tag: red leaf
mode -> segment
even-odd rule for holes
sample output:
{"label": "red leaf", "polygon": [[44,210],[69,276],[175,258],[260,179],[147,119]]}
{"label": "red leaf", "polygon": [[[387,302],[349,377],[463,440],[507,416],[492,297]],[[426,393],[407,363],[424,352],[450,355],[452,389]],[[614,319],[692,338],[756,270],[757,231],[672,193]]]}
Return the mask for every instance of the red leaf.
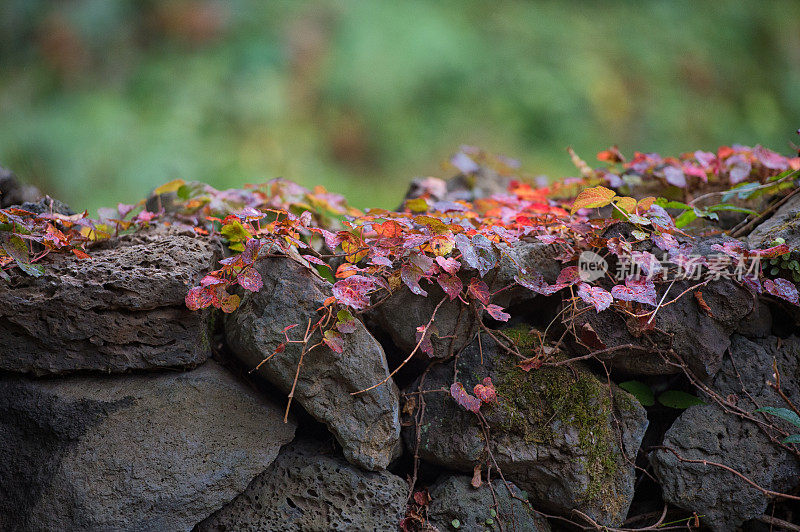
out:
{"label": "red leaf", "polygon": [[460,278],[454,275],[450,275],[446,273],[440,273],[436,278],[437,282],[449,297],[451,301],[458,297],[463,287],[463,284]]}
{"label": "red leaf", "polygon": [[406,286],[410,289],[412,293],[426,297],[428,293],[419,285],[419,281],[423,278],[423,274],[419,267],[413,264],[404,264],[401,268],[401,279]]}
{"label": "red leaf", "polygon": [[342,304],[358,310],[365,308],[370,304],[368,293],[374,288],[374,282],[371,278],[360,275],[353,275],[347,278],[337,281],[333,286],[332,291],[335,298]]}
{"label": "red leaf", "polygon": [[344,344],[344,339],[341,333],[338,332],[331,329],[326,330],[323,336],[323,340],[331,349],[337,353],[341,354],[343,352]]}
{"label": "red leaf", "polygon": [[760,249],[750,250],[750,254],[766,258],[774,258],[785,254],[790,252],[789,246],[785,244],[781,244],[779,245],[764,249]]}
{"label": "red leaf", "polygon": [[185,295],[185,303],[188,308],[193,311],[205,308],[211,305],[214,298],[212,293],[203,287],[194,287]]}
{"label": "red leaf", "polygon": [[74,248],[70,250],[72,251],[72,252],[77,258],[82,259],[91,259],[91,258],[87,253],[80,249]]}
{"label": "red leaf", "polygon": [[496,320],[505,322],[509,320],[511,316],[508,313],[504,312],[503,308],[498,305],[494,304],[490,304],[485,306],[485,310],[490,314],[492,318]]}
{"label": "red leaf", "polygon": [[477,278],[472,277],[470,281],[468,291],[470,295],[485,305],[488,305],[490,300],[490,294],[488,286],[484,282]]}
{"label": "red leaf", "polygon": [[417,327],[415,336],[416,340],[420,345],[420,350],[427,355],[432,357],[434,354],[434,350],[431,338],[434,332],[438,333],[438,329],[433,325],[431,325],[426,328],[425,326],[419,326]]}
{"label": "red leaf", "polygon": [[483,403],[495,403],[497,400],[496,390],[489,376],[483,379],[482,383],[475,385],[473,391],[476,397]]}
{"label": "red leaf", "polygon": [[791,282],[782,278],[777,278],[773,280],[769,279],[764,279],[763,287],[766,292],[796,305],[800,305],[797,287]]}
{"label": "red leaf", "polygon": [[455,275],[460,268],[461,265],[459,261],[453,258],[446,258],[442,256],[437,256],[435,259],[437,264],[445,271],[451,275]]}
{"label": "red leaf", "polygon": [[263,282],[261,275],[254,267],[249,267],[239,273],[237,277],[238,284],[247,290],[256,292],[262,288]]}
{"label": "red leaf", "polygon": [[431,499],[427,491],[428,490],[420,490],[414,493],[414,501],[420,506],[425,506],[429,503]]}
{"label": "red leaf", "polygon": [[567,286],[580,282],[580,269],[576,266],[570,266],[561,270],[561,271],[556,281],[556,285],[560,285]]}
{"label": "red leaf", "polygon": [[568,285],[560,284],[550,285],[546,283],[541,272],[535,271],[521,275],[514,276],[515,281],[522,286],[542,295],[549,296],[566,287]]}
{"label": "red leaf", "polygon": [[337,315],[337,319],[336,328],[339,332],[346,334],[353,333],[356,329],[356,321],[350,312],[344,309],[338,311]]}
{"label": "red leaf", "polygon": [[633,301],[656,306],[656,297],[655,284],[650,280],[643,277],[639,278],[627,278],[625,286],[621,285],[614,286],[611,291],[611,295],[616,299],[626,301]]}
{"label": "red leaf", "polygon": [[382,238],[396,238],[401,236],[402,232],[402,226],[394,220],[388,220],[383,223],[375,226],[374,228],[378,236]]}
{"label": "red leaf", "polygon": [[591,286],[586,283],[581,283],[577,292],[577,295],[585,302],[594,306],[597,312],[601,312],[609,307],[613,301],[613,297],[611,293],[600,287]]}
{"label": "red leaf", "polygon": [[475,413],[479,412],[481,401],[468,393],[460,382],[458,382],[451,385],[450,392],[451,395],[462,408]]}

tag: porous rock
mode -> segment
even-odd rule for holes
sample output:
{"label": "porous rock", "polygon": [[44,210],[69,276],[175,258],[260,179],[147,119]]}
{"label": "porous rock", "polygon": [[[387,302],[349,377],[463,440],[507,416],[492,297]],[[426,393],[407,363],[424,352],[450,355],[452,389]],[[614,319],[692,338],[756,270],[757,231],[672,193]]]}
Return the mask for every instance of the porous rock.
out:
{"label": "porous rock", "polygon": [[281,446],[293,439],[295,422],[284,424],[282,409],[267,402],[212,361],[192,371],[128,376],[78,376],[34,380],[24,377],[5,377],[0,380],[0,440],[5,458],[0,463],[0,529],[12,531],[111,530],[188,530],[247,487],[248,483],[274,460]]}
{"label": "porous rock", "polygon": [[775,238],[782,238],[791,250],[800,250],[800,194],[796,194],[791,198],[771,216],[755,228],[748,236],[748,241],[751,247],[764,248],[772,246]]}
{"label": "porous rock", "polygon": [[[384,350],[357,319],[356,331],[344,335],[344,353],[338,354],[323,344],[304,354],[293,398],[318,420],[326,424],[342,446],[346,459],[369,470],[383,469],[400,454],[399,393],[392,380],[368,392],[352,395],[386,379],[389,374]],[[288,332],[292,339],[301,339],[310,320],[317,322],[317,311],[331,294],[329,286],[314,273],[287,258],[261,260],[257,266],[265,285],[258,293],[246,293],[238,310],[227,316],[225,323],[226,336],[231,350],[246,366],[253,368],[274,352],[278,345],[285,342],[284,330],[286,326],[299,325]],[[302,352],[301,344],[289,343],[286,349],[261,366],[257,374],[287,394],[292,388]],[[315,334],[310,345],[319,342],[319,334]]]}
{"label": "porous rock", "polygon": [[[800,459],[771,441],[756,423],[724,410],[710,398],[706,397],[707,404],[694,406],[686,410],[666,433],[663,445],[673,449],[685,459],[707,461],[725,465],[741,473],[762,487],[779,492],[786,492],[800,485]],[[745,521],[762,515],[771,499],[730,472],[716,466],[683,462],[669,450],[659,450],[651,453],[650,460],[662,487],[665,501],[698,513],[709,527],[720,532],[734,530]],[[734,334],[730,350],[730,358],[726,358],[711,386],[724,400],[731,401],[746,412],[752,413],[760,406],[786,407],[786,403],[768,384],[773,381],[773,359],[779,368],[783,391],[795,405],[800,401],[800,337],[780,339],[773,337],[753,341]],[[793,434],[798,432],[796,428],[778,418],[756,413],[752,414]],[[768,429],[769,434],[779,441],[784,436]]]}
{"label": "porous rock", "polygon": [[218,251],[214,243],[174,229],[152,229],[112,239],[89,250],[91,259],[79,259],[73,255],[51,253],[43,263],[46,272],[38,278],[18,275],[9,283],[0,283],[0,369],[37,375],[56,374],[80,371],[122,372],[132,369],[153,369],[165,367],[193,367],[205,361],[210,354],[209,337],[209,312],[191,312],[185,307],[184,299],[187,292],[214,264]]}
{"label": "porous rock", "polygon": [[404,512],[408,487],[402,479],[386,471],[366,472],[351,465],[316,442],[298,441],[284,448],[274,463],[265,471],[254,479],[243,493],[197,526],[197,532],[251,531],[258,532],[357,530],[362,531],[396,530]]}
{"label": "porous rock", "polygon": [[[699,287],[700,279],[677,280],[673,283],[660,283],[656,285],[657,301],[661,301],[666,294],[665,304],[659,307],[651,325],[647,316],[640,320],[612,309],[599,313],[592,311],[581,314],[576,320],[576,326],[581,333],[596,336],[599,341],[598,348],[618,348],[629,344],[638,347],[616,349],[602,356],[613,368],[629,374],[650,375],[666,375],[680,372],[680,362],[685,363],[698,378],[705,379],[716,374],[721,365],[723,356],[730,344],[729,337],[745,319],[752,332],[762,335],[767,333],[771,320],[768,310],[759,304],[756,296],[734,279],[722,277],[718,279],[706,279],[708,283]],[[711,246],[725,242],[721,237],[697,241],[691,254],[706,257],[721,254]],[[702,308],[696,296],[699,291],[711,314]],[[653,310],[653,306],[641,306],[641,312]],[[682,293],[680,299],[672,300]],[[670,349],[677,357],[669,354]]]}
{"label": "porous rock", "polygon": [[[471,485],[469,476],[457,475],[445,475],[429,488],[429,494],[432,499],[428,506],[429,524],[442,532],[454,529],[452,524],[456,519],[459,525],[458,530],[465,532],[481,532],[492,529],[492,525],[502,522],[504,529],[531,532],[550,532],[549,522],[537,515],[523,499],[527,496],[514,484],[509,481],[509,488],[500,480],[493,480],[491,489],[485,482],[480,488],[475,488]],[[492,488],[497,499],[497,505],[492,494]],[[496,516],[491,515],[494,508]]]}
{"label": "porous rock", "polygon": [[[626,392],[615,386],[610,387],[586,369],[576,366],[576,374],[566,367],[544,368],[527,373],[515,366],[517,360],[500,350],[490,337],[482,335],[480,344],[473,342],[458,358],[457,378],[469,391],[488,375],[496,387],[498,403],[480,408],[490,427],[492,454],[506,477],[528,492],[531,502],[553,511],[567,513],[575,507],[605,525],[614,525],[623,522],[633,496],[634,471],[633,462],[648,423],[643,407]],[[423,460],[459,471],[472,472],[475,465],[486,460],[485,436],[475,415],[459,407],[448,393],[425,393],[425,417],[420,426],[419,455]],[[454,377],[454,367],[452,363],[433,366],[422,382],[419,378],[407,391],[449,389]],[[406,443],[412,451],[416,445],[416,432],[413,420],[409,418],[403,434]],[[623,431],[618,433],[615,417]]]}
{"label": "porous rock", "polygon": [[[394,344],[406,355],[410,354],[418,344],[417,328],[428,324],[438,304],[446,298],[436,311],[431,327],[433,331],[430,338],[433,349],[432,358],[445,359],[462,349],[473,337],[477,329],[477,319],[471,308],[461,303],[460,299],[450,300],[439,286],[422,284],[428,295],[424,297],[413,293],[404,285],[399,287],[390,297],[378,305],[371,313],[383,331],[389,334]],[[419,349],[416,356],[420,358],[429,358]]]}

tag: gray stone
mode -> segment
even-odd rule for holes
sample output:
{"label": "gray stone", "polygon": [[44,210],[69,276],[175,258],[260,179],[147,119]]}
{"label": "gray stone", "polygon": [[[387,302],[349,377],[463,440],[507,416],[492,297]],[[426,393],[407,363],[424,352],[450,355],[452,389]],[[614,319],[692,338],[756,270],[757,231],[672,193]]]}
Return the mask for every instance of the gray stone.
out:
{"label": "gray stone", "polygon": [[209,270],[213,268],[218,249],[215,244],[174,229],[158,230],[153,229],[105,241],[90,250],[91,260],[82,260],[72,255],[52,253],[44,262],[45,272],[41,277],[15,276],[10,283],[0,282],[0,369],[41,375],[90,370],[105,372],[122,372],[132,369],[152,369],[164,367],[193,367],[205,361],[210,353],[208,333],[209,312],[191,312],[185,307],[184,299],[187,292]]}
{"label": "gray stone", "polygon": [[773,241],[777,238],[783,238],[791,250],[800,250],[800,195],[796,195],[790,199],[770,217],[755,228],[749,235],[747,239],[751,247],[765,248],[773,245]]}
{"label": "gray stone", "polygon": [[282,409],[265,401],[212,361],[192,371],[130,376],[71,377],[37,380],[20,377],[0,378],[0,444],[5,451],[0,467],[0,529],[40,531],[85,530],[188,530],[246,488],[249,482],[275,459],[281,446],[293,439],[295,422],[284,424]]}
{"label": "gray stone", "polygon": [[[632,499],[635,473],[633,463],[648,423],[644,409],[631,395],[615,386],[610,390],[607,384],[577,364],[574,372],[567,367],[544,368],[527,373],[516,367],[516,359],[500,350],[488,336],[482,335],[480,348],[475,341],[458,357],[457,378],[469,392],[488,375],[497,388],[498,403],[480,408],[490,427],[492,453],[505,477],[527,491],[533,504],[553,511],[567,513],[576,507],[604,525],[619,525],[624,519]],[[475,465],[486,460],[485,438],[476,416],[458,406],[448,393],[432,392],[425,395],[425,418],[421,424],[419,454],[423,460],[459,471],[472,472]],[[435,366],[428,372],[423,384],[418,379],[407,391],[448,389],[454,378],[454,367],[452,363]],[[414,422],[409,417],[403,437],[412,452],[415,446],[416,438]],[[519,336],[511,330],[506,330],[513,337]]]}
{"label": "gray stone", "polygon": [[[460,532],[483,532],[502,522],[504,529],[531,532],[550,532],[549,523],[533,511],[527,503],[512,497],[511,493],[520,499],[525,499],[525,494],[515,485],[509,482],[512,493],[501,480],[493,480],[491,490],[487,483],[476,489],[471,486],[469,476],[448,475],[441,478],[428,490],[432,499],[428,507],[429,523],[438,530],[443,531],[455,530],[452,524],[457,518]],[[492,493],[493,489],[497,499],[497,506]],[[490,514],[494,508],[496,515]]]}
{"label": "gray stone", "polygon": [[296,442],[284,448],[272,466],[254,479],[243,493],[197,526],[197,532],[250,531],[254,532],[313,531],[381,531],[396,530],[405,510],[408,486],[402,479],[386,471],[366,472],[333,455],[320,444],[312,442]]}
{"label": "gray stone", "polygon": [[[751,325],[763,332],[764,321],[768,316],[752,314],[754,310],[760,313],[765,310],[757,307],[755,297],[747,289],[730,279],[721,279],[697,288],[712,311],[711,317],[701,309],[691,290],[678,300],[659,309],[654,320],[655,327],[651,330],[642,327],[647,319],[640,322],[614,310],[609,310],[599,313],[593,311],[585,312],[576,319],[576,325],[579,331],[585,329],[587,324],[605,346],[614,347],[632,344],[642,349],[621,349],[602,356],[603,360],[608,360],[613,368],[630,374],[649,375],[673,374],[681,371],[676,359],[669,354],[665,359],[659,352],[674,351],[701,380],[714,375],[720,368],[723,356],[730,344],[729,338],[743,320],[752,318]],[[674,283],[669,290],[668,299],[673,299],[697,282],[683,280]],[[660,284],[655,287],[658,301],[662,297],[670,284]]]}
{"label": "gray stone", "polygon": [[[426,297],[414,294],[404,285],[400,286],[391,296],[372,311],[372,315],[380,326],[382,330],[389,334],[394,344],[406,355],[410,354],[418,343],[417,328],[428,323],[437,305],[446,296],[438,284],[423,284],[423,288],[429,293]],[[457,299],[452,301],[448,298],[437,310],[432,326],[431,343],[433,347],[432,358],[445,359],[462,349],[473,337],[478,327],[474,312],[471,308],[463,304]],[[418,349],[417,358],[425,358],[429,356]]]}
{"label": "gray stone", "polygon": [[547,283],[554,283],[564,265],[556,259],[564,252],[557,244],[547,244],[538,241],[530,242],[517,242],[513,247],[505,244],[499,245],[501,257],[496,272],[487,274],[486,280],[492,292],[503,290],[493,297],[492,302],[507,307],[513,304],[532,301],[536,297],[542,298],[534,292],[516,283],[513,277],[520,275],[521,271],[530,272],[540,272]]}
{"label": "gray stone", "polygon": [[[390,374],[383,349],[357,319],[355,332],[344,335],[344,352],[338,354],[323,344],[305,354],[293,398],[318,420],[325,423],[340,443],[348,460],[370,470],[384,469],[400,454],[399,393],[392,380],[368,392],[356,395],[350,393],[365,389],[385,379]],[[265,285],[259,292],[244,295],[240,308],[226,317],[225,328],[229,346],[234,354],[249,367],[254,368],[284,342],[284,328],[294,324],[299,325],[288,333],[294,340],[302,337],[310,320],[318,320],[317,311],[331,294],[329,285],[314,273],[287,258],[261,260],[257,266]],[[257,374],[273,384],[284,393],[289,393],[294,381],[302,350],[300,344],[288,344],[285,349],[262,366]],[[319,335],[315,334],[312,344],[319,341]]]}
{"label": "gray stone", "polygon": [[[689,407],[665,434],[664,445],[671,448],[687,459],[710,461],[723,464],[740,472],[764,488],[784,493],[800,485],[800,459],[773,443],[757,424],[724,410],[708,397],[707,404]],[[706,525],[720,532],[734,530],[745,521],[762,515],[770,501],[768,497],[731,473],[715,466],[682,462],[670,451],[658,450],[650,454],[651,463],[662,487],[665,501],[701,514]],[[774,337],[753,341],[734,334],[730,350],[731,358],[726,358],[711,387],[724,398],[735,401],[738,407],[750,413],[763,406],[786,407],[785,403],[767,383],[774,382],[772,363],[776,361],[780,372],[784,391],[795,405],[800,401],[800,338],[792,337],[782,340]],[[756,412],[756,417],[770,422],[790,433],[798,433],[797,428],[775,417],[764,417]],[[784,436],[768,429],[769,433],[779,441]]]}

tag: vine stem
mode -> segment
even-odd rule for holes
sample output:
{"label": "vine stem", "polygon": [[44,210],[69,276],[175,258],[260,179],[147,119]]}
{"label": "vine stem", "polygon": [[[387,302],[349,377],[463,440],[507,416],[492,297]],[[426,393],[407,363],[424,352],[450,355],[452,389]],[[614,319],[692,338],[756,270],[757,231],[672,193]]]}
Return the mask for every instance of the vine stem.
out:
{"label": "vine stem", "polygon": [[740,472],[730,467],[720,463],[706,460],[686,458],[682,456],[675,450],[667,446],[655,446],[650,448],[653,450],[663,450],[671,452],[681,462],[714,466],[729,472],[735,475],[754,488],[760,491],[765,495],[777,498],[783,498],[796,501],[800,501],[800,496],[796,496],[784,493],[776,492],[763,487],[758,484]]}
{"label": "vine stem", "polygon": [[425,339],[425,335],[428,329],[434,321],[437,312],[441,306],[446,300],[448,296],[445,295],[442,299],[436,306],[433,311],[431,317],[425,327],[422,335],[414,348],[405,360],[383,380],[365,389],[350,393],[350,395],[356,395],[368,392],[386,383],[403,367],[409,362],[419,349],[422,343]]}

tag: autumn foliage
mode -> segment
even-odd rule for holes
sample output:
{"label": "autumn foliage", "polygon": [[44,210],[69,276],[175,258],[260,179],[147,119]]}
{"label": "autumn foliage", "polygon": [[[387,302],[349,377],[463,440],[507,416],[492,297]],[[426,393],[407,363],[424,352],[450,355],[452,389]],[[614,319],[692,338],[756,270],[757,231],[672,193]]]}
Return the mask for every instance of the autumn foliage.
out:
{"label": "autumn foliage", "polygon": [[[66,252],[89,259],[92,242],[154,223],[188,225],[201,237],[222,239],[230,252],[218,269],[207,273],[186,295],[186,306],[193,311],[213,306],[225,312],[235,312],[245,292],[261,290],[263,282],[255,264],[263,257],[284,256],[319,274],[331,283],[331,293],[321,314],[331,318],[316,322],[325,343],[336,352],[343,351],[342,335],[352,332],[353,315],[365,311],[402,286],[420,297],[428,297],[428,288],[435,282],[451,301],[459,300],[478,309],[486,318],[502,322],[511,319],[507,310],[492,302],[493,295],[483,278],[505,258],[517,267],[515,282],[537,294],[550,295],[564,291],[567,302],[605,312],[614,307],[641,313],[657,308],[656,287],[673,270],[687,266],[694,234],[725,233],[712,225],[721,212],[732,211],[751,217],[759,215],[746,201],[795,191],[800,158],[788,158],[759,146],[753,148],[734,146],[711,152],[698,151],[673,158],[638,152],[629,160],[614,147],[597,154],[603,165],[595,169],[570,151],[580,175],[539,187],[518,170],[516,163],[469,148],[454,157],[451,164],[463,175],[473,175],[485,168],[508,180],[507,192],[470,201],[442,199],[445,183],[432,177],[426,180],[419,196],[407,199],[399,210],[370,209],[362,213],[348,206],[343,197],[319,189],[309,190],[282,179],[242,189],[219,191],[205,184],[172,181],[154,191],[155,202],[121,205],[93,220],[86,212],[73,215],[53,213],[37,214],[17,208],[0,209],[0,275],[8,281],[14,268],[34,277],[43,274],[43,258],[51,252]],[[555,282],[548,282],[539,271],[528,271],[513,249],[523,240],[557,246],[563,267]],[[633,263],[635,273],[618,279],[609,274],[597,280],[583,279],[576,262],[585,251]],[[791,281],[759,268],[741,281],[750,289],[798,305],[798,289]],[[795,252],[782,243],[765,249],[751,249],[733,240],[717,246],[720,253],[735,258],[776,258]],[[455,384],[450,393],[466,409],[476,411],[494,395],[490,382],[470,393]],[[630,238],[604,236],[617,223],[630,227]],[[424,323],[418,333],[420,351],[431,352]],[[652,189],[664,192],[659,197],[642,194]],[[662,256],[642,248],[652,243]]]}

